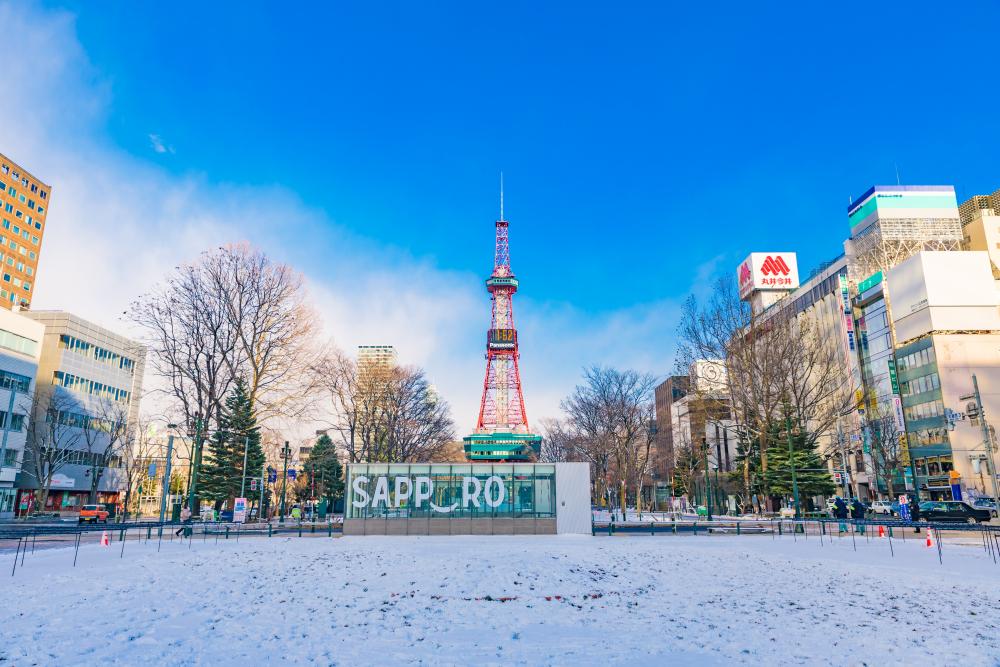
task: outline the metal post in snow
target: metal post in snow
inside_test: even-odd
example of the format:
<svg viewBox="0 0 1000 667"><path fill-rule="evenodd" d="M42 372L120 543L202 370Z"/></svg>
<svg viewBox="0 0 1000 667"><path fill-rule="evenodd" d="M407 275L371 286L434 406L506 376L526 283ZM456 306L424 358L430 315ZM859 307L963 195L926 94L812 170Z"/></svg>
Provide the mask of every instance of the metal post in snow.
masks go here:
<svg viewBox="0 0 1000 667"><path fill-rule="evenodd" d="M18 538L18 542L13 565L12 572L12 576L13 578L17 565L18 557L21 547L21 543L23 538Z"/></svg>
<svg viewBox="0 0 1000 667"><path fill-rule="evenodd" d="M174 436L172 433L168 436L167 451L167 456L165 466L163 482L161 490L161 499L159 521L160 525L159 530L159 535L161 539L166 506L166 500L169 490Z"/></svg>
<svg viewBox="0 0 1000 667"><path fill-rule="evenodd" d="M243 498L245 489L246 473L248 452L249 438L249 434L245 438L244 455L243 460L243 464L241 476L241 488L240 497Z"/></svg>

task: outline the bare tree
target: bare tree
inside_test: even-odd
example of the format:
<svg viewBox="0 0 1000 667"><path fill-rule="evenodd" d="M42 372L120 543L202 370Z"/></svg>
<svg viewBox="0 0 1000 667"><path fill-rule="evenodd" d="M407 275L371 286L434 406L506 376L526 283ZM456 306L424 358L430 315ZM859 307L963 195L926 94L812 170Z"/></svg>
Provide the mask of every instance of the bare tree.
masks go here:
<svg viewBox="0 0 1000 667"><path fill-rule="evenodd" d="M676 457L674 472L674 487L675 495L686 495L690 498L693 491L696 478L702 474L702 457L700 451L692 443L690 437L684 435L675 443Z"/></svg>
<svg viewBox="0 0 1000 667"><path fill-rule="evenodd" d="M148 422L141 418L129 427L126 439L121 448L120 454L122 478L121 483L125 493L125 497L123 503L125 520L134 504L138 504L139 500L138 491L140 484L163 485L158 481L149 479L148 474L149 466L157 455L161 453L161 449Z"/></svg>
<svg viewBox="0 0 1000 667"><path fill-rule="evenodd" d="M619 507L623 513L627 505L628 488L634 488L637 508L640 504L641 488L644 476L648 473L653 436L652 423L653 407L651 394L656 381L652 375L595 366L584 370L584 381L560 404L570 423L584 445L585 456L594 465L598 492L608 492L612 488L617 490Z"/></svg>
<svg viewBox="0 0 1000 667"><path fill-rule="evenodd" d="M153 373L165 382L169 395L183 416L184 423L193 425L200 420L202 434L209 432L215 424L223 399L235 378L238 352L239 333L231 320L225 294L216 288L208 265L218 261L218 253L205 252L196 262L178 267L165 283L133 303L129 315L144 331L144 341L150 350L150 366Z"/></svg>
<svg viewBox="0 0 1000 667"><path fill-rule="evenodd" d="M586 460L580 437L574 432L565 420L552 418L542 418L539 422L540 430L544 436L541 449L540 460L544 462L563 462L582 461Z"/></svg>
<svg viewBox="0 0 1000 667"><path fill-rule="evenodd" d="M275 418L291 419L302 416L311 405L310 374L302 372L312 363L316 352L312 342L318 328L314 311L307 303L301 275L286 265L273 262L263 253L244 243L224 247L206 257L203 263L206 276L213 291L218 294L236 338L234 366L247 382L250 399L260 422Z"/></svg>
<svg viewBox="0 0 1000 667"><path fill-rule="evenodd" d="M895 498L895 480L904 470L904 441L905 433L900 431L894 414L887 409L885 403L877 403L874 411L869 412L862 424L862 430L871 448L871 459L876 479L880 479L884 482L889 499Z"/></svg>
<svg viewBox="0 0 1000 667"><path fill-rule="evenodd" d="M109 468L116 469L120 467L122 453L131 439L129 428L128 403L111 400L101 400L92 414L77 414L70 417L70 423L80 429L84 445L85 458L90 482L89 503L96 503L98 487Z"/></svg>
<svg viewBox="0 0 1000 667"><path fill-rule="evenodd" d="M46 387L39 390L35 398L33 415L29 422L26 441L25 462L22 470L24 475L34 479L38 487L34 505L35 512L45 507L54 477L62 468L75 460L80 455L77 446L81 436L80 430L72 422L71 416L80 413L79 403L60 392L54 387Z"/></svg>
<svg viewBox="0 0 1000 667"><path fill-rule="evenodd" d="M771 424L781 417L782 400L779 375L784 347L789 342L782 334L779 320L765 320L740 298L730 279L719 279L710 298L702 305L693 295L685 303L678 331L678 348L675 358L679 369L685 374L700 360L719 360L724 366L724 392L731 402L736 422L743 426L742 435L759 440L761 453L761 466L766 472L768 441ZM751 496L751 471L749 458L743 462L744 495ZM692 378L693 383L701 378Z"/></svg>
<svg viewBox="0 0 1000 667"><path fill-rule="evenodd" d="M385 449L373 460L390 461L423 461L433 459L455 439L454 425L450 413L450 407L430 385L422 369L411 367L395 367L392 373L385 407L386 427Z"/></svg>
<svg viewBox="0 0 1000 667"><path fill-rule="evenodd" d="M723 278L716 285L710 298L703 306L693 297L686 303L678 331L679 345L676 357L679 367L689 367L698 359L718 359L724 366L724 392L731 403L735 431L746 450L751 439L758 448L760 470L766 478L768 468L768 453L776 426L791 418L806 435L807 442L814 446L829 433L843 413L851 407L853 399L853 381L839 340L825 335L809 312L797 313L792 306L777 304L758 313L740 299L731 281ZM753 456L743 459L743 495L751 498Z"/></svg>
<svg viewBox="0 0 1000 667"><path fill-rule="evenodd" d="M332 411L330 431L336 436L337 445L346 453L348 462L377 461L423 461L435 459L455 440L454 427L448 404L432 389L422 369L400 366L369 368L361 367L341 352L334 350L314 365L313 372L328 398Z"/></svg>
<svg viewBox="0 0 1000 667"><path fill-rule="evenodd" d="M204 252L195 262L179 266L164 283L131 305L130 316L144 331L153 373L164 380L186 423L202 422L202 435L216 428L223 401L237 375L246 377L254 408L261 421L299 417L310 404L312 375L306 372L313 360L312 340L316 330L316 316L306 302L301 276L285 265L274 263L266 255L244 243Z"/></svg>

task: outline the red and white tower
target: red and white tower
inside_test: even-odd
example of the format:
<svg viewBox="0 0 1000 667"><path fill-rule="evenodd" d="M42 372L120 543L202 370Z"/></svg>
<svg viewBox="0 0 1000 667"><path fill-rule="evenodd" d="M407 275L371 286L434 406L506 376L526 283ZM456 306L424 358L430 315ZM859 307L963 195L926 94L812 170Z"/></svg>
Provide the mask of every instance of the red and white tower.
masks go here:
<svg viewBox="0 0 1000 667"><path fill-rule="evenodd" d="M519 345L513 310L513 296L518 288L518 281L511 270L508 233L509 224L503 217L503 196L501 187L501 216L496 222L496 236L494 270L485 284L492 300L492 315L486 341L486 371L480 409L475 433L464 439L467 458L480 461L527 461L536 457L540 449L541 437L530 433L522 391L519 368Z"/></svg>

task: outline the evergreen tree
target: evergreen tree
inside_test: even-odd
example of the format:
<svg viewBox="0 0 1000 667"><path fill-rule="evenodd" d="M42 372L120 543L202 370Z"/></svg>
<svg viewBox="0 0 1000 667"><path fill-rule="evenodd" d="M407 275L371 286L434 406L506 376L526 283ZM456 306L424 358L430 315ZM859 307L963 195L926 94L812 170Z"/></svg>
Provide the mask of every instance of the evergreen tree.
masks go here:
<svg viewBox="0 0 1000 667"><path fill-rule="evenodd" d="M810 442L802 428L797 431L792 429L792 451L791 460L794 465L800 501L812 496L833 494L836 490L832 477L814 442ZM775 428L769 441L771 445L768 451L768 467L766 478L768 492L774 495L789 496L793 495L792 470L789 454L787 429L783 428Z"/></svg>
<svg viewBox="0 0 1000 667"><path fill-rule="evenodd" d="M304 466L304 471L308 476L311 488L315 488L316 497L326 500L328 511L332 511L334 501L342 496L344 484L343 477L343 470L334 444L327 434L322 434L317 440Z"/></svg>
<svg viewBox="0 0 1000 667"><path fill-rule="evenodd" d="M237 378L235 385L227 398L219 419L219 428L206 444L206 461L200 476L199 492L202 497L216 501L216 507L232 506L232 500L239 496L244 475L244 450L246 455L244 494L249 492L249 479L258 477L265 461L255 412L249 396L247 386L243 378Z"/></svg>

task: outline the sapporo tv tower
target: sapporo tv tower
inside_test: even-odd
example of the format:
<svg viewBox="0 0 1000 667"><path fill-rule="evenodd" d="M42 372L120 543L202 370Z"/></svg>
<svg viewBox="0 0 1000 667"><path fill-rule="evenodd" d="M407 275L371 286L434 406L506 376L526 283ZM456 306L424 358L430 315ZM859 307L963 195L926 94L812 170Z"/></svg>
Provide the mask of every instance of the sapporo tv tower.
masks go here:
<svg viewBox="0 0 1000 667"><path fill-rule="evenodd" d="M467 459L471 461L529 461L537 459L543 438L529 431L519 372L519 346L513 311L513 296L519 286L510 266L508 223L503 216L503 190L501 177L500 219L496 221L496 237L494 271L485 284L492 300L492 319L486 342L486 372L477 426L473 434L464 438L464 447Z"/></svg>

